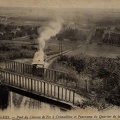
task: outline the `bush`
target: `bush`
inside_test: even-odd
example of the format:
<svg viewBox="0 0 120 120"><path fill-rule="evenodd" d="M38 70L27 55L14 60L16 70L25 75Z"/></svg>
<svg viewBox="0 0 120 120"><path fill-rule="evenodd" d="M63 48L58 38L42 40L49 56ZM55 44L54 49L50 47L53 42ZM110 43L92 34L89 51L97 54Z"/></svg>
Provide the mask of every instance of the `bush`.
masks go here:
<svg viewBox="0 0 120 120"><path fill-rule="evenodd" d="M31 50L37 50L37 48L33 46L31 46Z"/></svg>
<svg viewBox="0 0 120 120"><path fill-rule="evenodd" d="M59 62L60 62L64 63L68 66L73 68L79 73L83 71L85 67L85 63L83 59L76 59L73 57L62 56L56 60Z"/></svg>
<svg viewBox="0 0 120 120"><path fill-rule="evenodd" d="M23 49L27 49L27 46L25 45L21 45L22 50Z"/></svg>
<svg viewBox="0 0 120 120"><path fill-rule="evenodd" d="M98 73L97 77L100 78L107 78L110 74L106 69L102 68L100 68L99 70L98 68Z"/></svg>
<svg viewBox="0 0 120 120"><path fill-rule="evenodd" d="M111 95L108 97L106 99L107 102L112 104L115 105L120 106L120 95L118 94L113 94L115 95Z"/></svg>

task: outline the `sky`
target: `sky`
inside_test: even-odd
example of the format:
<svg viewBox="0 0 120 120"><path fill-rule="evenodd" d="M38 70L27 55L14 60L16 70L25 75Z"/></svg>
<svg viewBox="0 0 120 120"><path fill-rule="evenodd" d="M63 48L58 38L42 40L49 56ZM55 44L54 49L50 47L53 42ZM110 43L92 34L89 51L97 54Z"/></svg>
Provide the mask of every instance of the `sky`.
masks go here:
<svg viewBox="0 0 120 120"><path fill-rule="evenodd" d="M120 7L120 0L0 0L0 6L11 7L32 7L47 8L57 8L59 9L64 8L96 8L105 9L103 8L110 9L119 9Z"/></svg>

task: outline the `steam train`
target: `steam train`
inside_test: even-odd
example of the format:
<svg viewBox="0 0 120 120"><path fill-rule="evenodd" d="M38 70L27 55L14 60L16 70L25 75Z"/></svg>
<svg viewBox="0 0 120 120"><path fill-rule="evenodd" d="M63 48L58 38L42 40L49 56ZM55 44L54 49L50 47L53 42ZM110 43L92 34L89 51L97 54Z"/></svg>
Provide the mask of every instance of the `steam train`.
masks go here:
<svg viewBox="0 0 120 120"><path fill-rule="evenodd" d="M32 65L28 64L22 63L14 61L9 60L5 60L5 69L10 71L24 74L29 74L35 76L44 77L44 70L45 72L44 68L44 64L30 64Z"/></svg>
<svg viewBox="0 0 120 120"><path fill-rule="evenodd" d="M44 77L44 65L42 64L32 64L32 75L35 76Z"/></svg>

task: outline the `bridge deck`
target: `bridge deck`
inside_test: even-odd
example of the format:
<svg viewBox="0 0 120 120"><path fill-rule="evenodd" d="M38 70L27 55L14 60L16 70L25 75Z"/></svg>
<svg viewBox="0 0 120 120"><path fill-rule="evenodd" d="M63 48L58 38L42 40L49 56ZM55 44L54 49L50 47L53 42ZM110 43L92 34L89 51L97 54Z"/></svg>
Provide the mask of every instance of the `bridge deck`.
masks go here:
<svg viewBox="0 0 120 120"><path fill-rule="evenodd" d="M75 106L71 103L70 103L63 101L57 100L53 98L45 96L44 95L29 91L23 88L21 88L14 86L6 84L5 84L9 89L11 91L19 94L24 96L38 100L42 102L44 102L58 106L62 108L68 109L72 109L71 108Z"/></svg>
<svg viewBox="0 0 120 120"><path fill-rule="evenodd" d="M30 76L38 77L43 79L47 81L56 82L63 85L68 86L69 86L69 82L70 83L73 85L70 87L75 88L76 88L77 83L70 78L70 76L73 76L71 75L70 75L66 72L64 72L56 70L45 68L37 68L33 66L35 65L32 65L24 63L14 61L10 60L5 60L5 64L4 69L6 69L6 70L22 74Z"/></svg>
<svg viewBox="0 0 120 120"><path fill-rule="evenodd" d="M64 86L53 83L39 79L32 77L30 77L23 75L15 73L1 69L0 70L0 74L2 81L3 82L7 85L11 87L16 88L21 90L26 91L39 96L43 96L45 97L53 100L62 102L68 104L73 105L77 102L79 101L79 102L81 101L81 97L75 93L75 90L68 88Z"/></svg>

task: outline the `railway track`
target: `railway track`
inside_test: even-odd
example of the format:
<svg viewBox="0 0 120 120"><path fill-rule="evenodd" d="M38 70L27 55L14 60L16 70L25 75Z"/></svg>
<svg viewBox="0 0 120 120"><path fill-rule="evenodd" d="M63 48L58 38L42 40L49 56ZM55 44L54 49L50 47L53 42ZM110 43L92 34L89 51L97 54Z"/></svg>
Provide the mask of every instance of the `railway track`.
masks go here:
<svg viewBox="0 0 120 120"><path fill-rule="evenodd" d="M79 45L75 47L77 48L75 48L69 49L57 54L52 55L46 58L45 61L45 62L49 62L55 59L61 55L65 55L71 52L72 52L82 46L82 44ZM95 28L93 28L90 32L90 33L87 38L86 41L85 46L85 50L86 52L87 45L91 39L94 34L93 33L95 32Z"/></svg>

